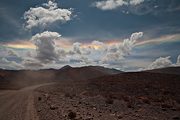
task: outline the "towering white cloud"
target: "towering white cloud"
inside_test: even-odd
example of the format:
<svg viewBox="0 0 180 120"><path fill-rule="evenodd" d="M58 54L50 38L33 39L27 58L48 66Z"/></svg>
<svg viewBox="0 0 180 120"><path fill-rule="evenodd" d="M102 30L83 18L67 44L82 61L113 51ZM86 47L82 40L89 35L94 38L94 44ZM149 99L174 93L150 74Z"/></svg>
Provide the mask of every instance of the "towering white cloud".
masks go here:
<svg viewBox="0 0 180 120"><path fill-rule="evenodd" d="M37 47L36 51L37 49L37 56L36 56L40 61L45 62L50 62L54 60L57 60L59 56L57 52L54 40L58 39L61 35L59 33L55 32L53 32L45 31L45 32L38 34L34 35L31 40L36 46Z"/></svg>
<svg viewBox="0 0 180 120"><path fill-rule="evenodd" d="M144 2L144 0L128 0L130 1L124 0L107 0L103 1L99 1L94 3L95 7L96 7L102 10L110 10L117 9L119 7L124 6L122 5L126 6L133 5L134 6L140 4Z"/></svg>
<svg viewBox="0 0 180 120"><path fill-rule="evenodd" d="M158 58L147 67L148 70L161 68L168 67L172 66L173 64L170 59L170 56L166 57L162 57Z"/></svg>
<svg viewBox="0 0 180 120"><path fill-rule="evenodd" d="M58 22L58 21L63 23L68 21L71 20L72 12L72 10L70 9L66 9L58 8L57 3L50 1L48 3L44 3L42 7L39 7L31 8L27 11L24 14L24 18L26 21L25 27L28 29L30 29L34 27L43 27L43 28L47 26L52 23L57 22Z"/></svg>
<svg viewBox="0 0 180 120"><path fill-rule="evenodd" d="M136 40L140 39L143 35L143 32L135 32L137 33L132 33L130 37L131 38L125 39L124 39L123 43L118 43L114 45L108 46L107 52L106 56L101 60L107 63L118 62L126 56L129 55L135 45L136 41Z"/></svg>

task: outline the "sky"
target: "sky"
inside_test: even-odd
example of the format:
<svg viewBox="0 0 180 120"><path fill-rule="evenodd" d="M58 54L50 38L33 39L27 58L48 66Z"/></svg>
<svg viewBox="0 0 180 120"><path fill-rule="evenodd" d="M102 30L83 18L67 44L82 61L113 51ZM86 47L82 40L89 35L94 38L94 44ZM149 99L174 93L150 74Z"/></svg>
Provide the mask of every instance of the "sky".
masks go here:
<svg viewBox="0 0 180 120"><path fill-rule="evenodd" d="M95 65L118 69L125 71L133 71L146 70L180 65L180 0L16 0L16 2L12 2L11 0L0 0L0 68L17 70L22 69L46 69L50 68L59 69L63 66L70 65L74 67L78 67L91 65Z"/></svg>

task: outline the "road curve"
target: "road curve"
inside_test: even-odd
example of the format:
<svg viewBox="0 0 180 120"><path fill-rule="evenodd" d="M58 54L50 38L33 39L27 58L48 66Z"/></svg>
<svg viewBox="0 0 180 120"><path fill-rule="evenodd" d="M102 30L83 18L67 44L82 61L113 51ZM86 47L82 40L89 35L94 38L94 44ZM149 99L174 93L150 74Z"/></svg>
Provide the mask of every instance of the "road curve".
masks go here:
<svg viewBox="0 0 180 120"><path fill-rule="evenodd" d="M53 84L55 83L46 83L44 84L43 84L27 87L20 90L16 90L10 91L11 90L5 91L1 91L0 94L0 120L39 120L34 106L34 99L33 90L39 87Z"/></svg>

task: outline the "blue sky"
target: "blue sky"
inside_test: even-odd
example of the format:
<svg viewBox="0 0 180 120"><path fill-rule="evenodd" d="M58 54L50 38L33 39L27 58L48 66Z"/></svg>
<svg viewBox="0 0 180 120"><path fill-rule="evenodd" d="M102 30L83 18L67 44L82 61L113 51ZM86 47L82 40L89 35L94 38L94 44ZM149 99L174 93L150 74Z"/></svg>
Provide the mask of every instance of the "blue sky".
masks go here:
<svg viewBox="0 0 180 120"><path fill-rule="evenodd" d="M14 3L9 0L1 0L0 5L0 47L1 57L0 67L6 69L30 69L47 68L51 67L55 68L59 68L67 64L74 66L93 65L100 65L125 70L133 70L146 69L150 66L157 64L154 68L171 66L177 65L177 59L180 53L179 49L180 45L180 0L100 0L54 0L50 3L55 6L52 11L47 14L45 12L50 11L50 4L47 0L18 0ZM52 18L49 16L44 16L43 20L38 22L38 24L27 29L29 17L34 14L29 8L44 8L44 14L45 15L54 14L53 12L59 11L56 18L54 20L44 21L44 18ZM134 41L130 39L134 32L138 38ZM28 67L34 65L38 65L41 67L35 68ZM67 19L61 19L63 13L66 15ZM10 56L9 51L13 52L14 56ZM54 33L57 33L62 36L60 38ZM36 18L40 17L40 14L36 14ZM160 57L167 59L159 60ZM109 56L114 59L109 60ZM33 36L37 39L32 40ZM29 11L28 15L24 14ZM129 41L125 41L125 39L129 39ZM66 11L61 12L62 9ZM47 34L40 34L44 32ZM45 39L43 35L47 36ZM166 57L171 56L170 59ZM48 23L45 26L44 23Z"/></svg>

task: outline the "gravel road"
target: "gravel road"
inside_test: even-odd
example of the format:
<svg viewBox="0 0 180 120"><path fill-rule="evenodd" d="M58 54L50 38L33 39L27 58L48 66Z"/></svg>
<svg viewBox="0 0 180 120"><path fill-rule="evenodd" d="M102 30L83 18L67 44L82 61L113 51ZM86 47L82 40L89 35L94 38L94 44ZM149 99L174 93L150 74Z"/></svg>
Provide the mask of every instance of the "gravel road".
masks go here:
<svg viewBox="0 0 180 120"><path fill-rule="evenodd" d="M0 120L38 120L38 118L34 105L34 98L33 91L37 88L43 86L54 84L55 83L45 83L47 84L42 84L28 87L18 90L10 90L0 91Z"/></svg>

